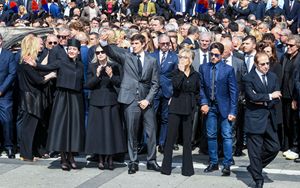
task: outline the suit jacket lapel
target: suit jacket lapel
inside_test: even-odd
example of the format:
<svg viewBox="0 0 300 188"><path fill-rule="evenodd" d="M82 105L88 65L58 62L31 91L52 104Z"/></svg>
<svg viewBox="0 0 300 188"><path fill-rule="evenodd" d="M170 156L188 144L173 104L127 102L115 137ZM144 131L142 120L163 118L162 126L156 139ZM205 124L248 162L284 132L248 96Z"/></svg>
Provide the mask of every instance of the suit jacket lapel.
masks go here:
<svg viewBox="0 0 300 188"><path fill-rule="evenodd" d="M257 71L253 71L253 75L255 82L256 84L257 82L257 86L259 86L262 91L266 91L267 88L266 88L262 82L262 81L256 72Z"/></svg>
<svg viewBox="0 0 300 188"><path fill-rule="evenodd" d="M143 77L148 70L147 70L150 65L149 66L150 63L148 59L146 58L146 54L144 57L144 62L142 72L142 77L140 78L144 78Z"/></svg>

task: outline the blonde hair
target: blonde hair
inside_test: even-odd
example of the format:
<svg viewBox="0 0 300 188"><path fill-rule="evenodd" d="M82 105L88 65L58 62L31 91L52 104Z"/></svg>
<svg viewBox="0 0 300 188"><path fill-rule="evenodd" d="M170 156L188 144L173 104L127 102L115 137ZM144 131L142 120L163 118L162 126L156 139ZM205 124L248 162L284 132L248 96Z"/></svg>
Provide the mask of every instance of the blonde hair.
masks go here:
<svg viewBox="0 0 300 188"><path fill-rule="evenodd" d="M194 51L189 48L183 47L185 48L180 49L178 53L178 55L180 55L184 53L186 53L188 56L191 64L193 62L195 55Z"/></svg>
<svg viewBox="0 0 300 188"><path fill-rule="evenodd" d="M36 60L40 49L40 42L38 38L31 34L29 34L22 40L21 45L21 60L28 56L35 60L35 58Z"/></svg>
<svg viewBox="0 0 300 188"><path fill-rule="evenodd" d="M20 5L18 9L20 9L18 11L18 15L21 15L21 10L23 10L23 13L24 15L27 14L27 11L24 5Z"/></svg>

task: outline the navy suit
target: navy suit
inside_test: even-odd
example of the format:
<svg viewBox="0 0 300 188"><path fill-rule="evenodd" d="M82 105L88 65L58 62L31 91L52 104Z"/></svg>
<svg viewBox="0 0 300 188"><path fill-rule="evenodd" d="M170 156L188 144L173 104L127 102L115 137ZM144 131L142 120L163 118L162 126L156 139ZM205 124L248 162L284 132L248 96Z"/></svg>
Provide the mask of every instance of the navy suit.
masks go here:
<svg viewBox="0 0 300 188"><path fill-rule="evenodd" d="M279 84L277 77L274 73L270 72L266 73L267 87L264 86L263 83L254 68L250 73L246 75L243 79L245 86L246 109L245 112L245 131L247 135L247 145L250 162L250 166L248 170L252 176L255 181L263 181L262 168L266 167L276 156L280 148L278 139L277 130L276 110L275 106L279 101L278 99L274 100L270 100L269 94L273 93L275 91L280 91Z"/></svg>
<svg viewBox="0 0 300 188"><path fill-rule="evenodd" d="M249 6L250 12L250 14L254 14L257 20L262 20L264 17L266 4L262 1L259 0L258 2L253 2L255 1L250 2Z"/></svg>
<svg viewBox="0 0 300 188"><path fill-rule="evenodd" d="M226 167L230 166L232 161L232 123L228 119L228 115L232 115L236 116L237 112L238 96L238 88L234 70L234 68L226 64L221 60L216 66L215 90L214 101L211 97L212 93L212 72L213 64L211 63L202 64L199 69L201 86L200 91L200 102L201 106L205 105L209 105L209 111L206 118L206 125L208 144L210 163L214 165L218 165L217 133L218 127L220 125L223 139L223 144L224 156L223 165Z"/></svg>
<svg viewBox="0 0 300 188"><path fill-rule="evenodd" d="M291 30L293 34L295 34L297 33L298 21L299 12L300 8L300 4L299 1L295 0L294 1L294 3L291 10L290 9L289 4L289 0L284 0L284 4L283 8L285 17L287 21L289 21L293 20L293 22L291 26L290 25L290 30Z"/></svg>
<svg viewBox="0 0 300 188"><path fill-rule="evenodd" d="M175 16L176 12L181 12L181 5L180 0L173 0L170 5L170 7L169 7L171 11L172 11ZM184 13L184 14L189 13L191 16L192 11L191 4L192 4L191 0L185 0L186 10Z"/></svg>
<svg viewBox="0 0 300 188"><path fill-rule="evenodd" d="M159 144L163 146L165 142L167 133L168 121L168 102L171 97L173 93L173 90L171 77L171 73L176 67L178 63L178 58L176 53L169 51L164 61L160 62L161 58L160 55L159 50L157 50L151 54L157 61L159 67L160 77L160 86L157 94L155 95L153 103L154 103L154 107L156 114L159 107L160 105L161 107L161 123L159 140Z"/></svg>
<svg viewBox="0 0 300 188"><path fill-rule="evenodd" d="M12 113L13 101L12 97L13 91L13 86L16 76L16 67L17 65L15 59L14 61L14 56L10 51L3 49L2 50L0 56L1 61L0 62L0 90L1 94L0 99L0 122L3 127L4 144L3 142L3 144L6 149L10 149L13 147L12 138L13 140L12 119Z"/></svg>

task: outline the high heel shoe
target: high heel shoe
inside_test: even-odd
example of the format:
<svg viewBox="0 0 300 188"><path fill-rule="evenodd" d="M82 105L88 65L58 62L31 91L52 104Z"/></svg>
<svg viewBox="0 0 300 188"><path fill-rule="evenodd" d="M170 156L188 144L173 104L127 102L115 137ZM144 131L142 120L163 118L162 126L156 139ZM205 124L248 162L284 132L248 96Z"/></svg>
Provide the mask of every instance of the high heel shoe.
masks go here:
<svg viewBox="0 0 300 188"><path fill-rule="evenodd" d="M101 155L99 155L99 160L98 158L99 164L98 162L98 167L100 170L104 170L105 168L103 161L103 159Z"/></svg>
<svg viewBox="0 0 300 188"><path fill-rule="evenodd" d="M67 161L66 154L63 152L61 152L61 169L65 171L70 171L70 167Z"/></svg>
<svg viewBox="0 0 300 188"><path fill-rule="evenodd" d="M68 160L70 165L72 169L78 169L78 168L75 161L73 156L72 153L69 153L68 156Z"/></svg>
<svg viewBox="0 0 300 188"><path fill-rule="evenodd" d="M108 155L108 162L107 160L108 165L108 169L111 170L115 169L114 168L114 163L113 162L111 154L109 157Z"/></svg>

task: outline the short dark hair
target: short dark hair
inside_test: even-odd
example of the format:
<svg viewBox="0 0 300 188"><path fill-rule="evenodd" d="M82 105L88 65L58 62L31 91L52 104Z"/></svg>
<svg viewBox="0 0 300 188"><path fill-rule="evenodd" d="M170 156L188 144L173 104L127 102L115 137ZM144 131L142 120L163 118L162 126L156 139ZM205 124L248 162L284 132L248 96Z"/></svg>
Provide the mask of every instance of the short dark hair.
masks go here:
<svg viewBox="0 0 300 188"><path fill-rule="evenodd" d="M233 32L237 32L239 27L237 23L235 22L230 22L228 26L229 29Z"/></svg>
<svg viewBox="0 0 300 188"><path fill-rule="evenodd" d="M252 42L252 43L256 43L256 39L253 35L249 35L245 37L245 39L244 37L242 41L244 42L245 41L250 39Z"/></svg>
<svg viewBox="0 0 300 188"><path fill-rule="evenodd" d="M224 50L224 45L223 44L219 42L214 42L216 43L212 43L210 47L210 51L211 50L215 48L218 49L221 54L223 54Z"/></svg>
<svg viewBox="0 0 300 188"><path fill-rule="evenodd" d="M198 33L199 35L200 32L198 27L196 26L191 26L188 30L188 35L192 35Z"/></svg>
<svg viewBox="0 0 300 188"><path fill-rule="evenodd" d="M146 41L145 37L141 34L136 34L131 37L131 41L133 41L137 40L141 42L143 45Z"/></svg>

